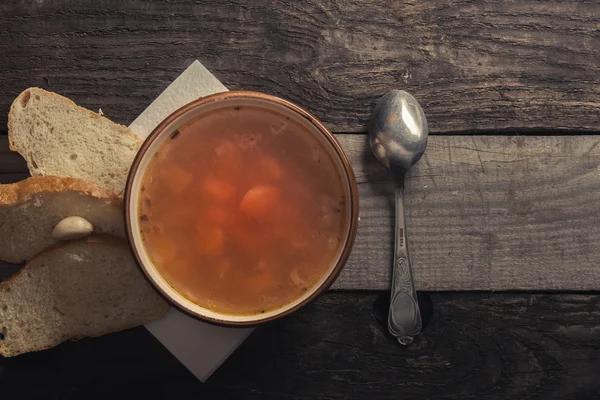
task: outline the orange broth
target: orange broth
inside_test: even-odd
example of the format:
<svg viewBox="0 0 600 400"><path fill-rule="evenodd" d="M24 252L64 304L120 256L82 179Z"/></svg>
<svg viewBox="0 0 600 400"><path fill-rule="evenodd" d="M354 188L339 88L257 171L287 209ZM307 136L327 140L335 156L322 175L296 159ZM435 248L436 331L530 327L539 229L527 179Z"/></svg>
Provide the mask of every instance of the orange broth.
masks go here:
<svg viewBox="0 0 600 400"><path fill-rule="evenodd" d="M143 179L139 216L143 241L148 254L158 271L175 290L193 302L217 312L238 315L251 315L280 308L300 297L326 274L341 253L348 216L343 179L324 144L304 126L290 118L265 108L248 106L215 110L202 116L175 132L155 154Z"/></svg>

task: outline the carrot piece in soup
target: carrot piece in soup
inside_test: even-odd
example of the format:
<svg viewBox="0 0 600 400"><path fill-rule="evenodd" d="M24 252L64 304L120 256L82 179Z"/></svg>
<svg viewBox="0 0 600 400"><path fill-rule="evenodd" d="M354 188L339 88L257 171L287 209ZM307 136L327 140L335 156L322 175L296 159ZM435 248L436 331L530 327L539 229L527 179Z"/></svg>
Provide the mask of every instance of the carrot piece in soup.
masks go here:
<svg viewBox="0 0 600 400"><path fill-rule="evenodd" d="M179 194L184 190L192 183L193 179L193 174L180 167L174 165L170 165L162 170L161 169L161 174L164 175L163 181L164 181L170 191L175 194Z"/></svg>
<svg viewBox="0 0 600 400"><path fill-rule="evenodd" d="M241 211L247 216L253 218L263 218L269 215L275 207L279 205L281 196L281 191L276 187L268 185L260 185L252 188L244 195L240 207Z"/></svg>
<svg viewBox="0 0 600 400"><path fill-rule="evenodd" d="M216 256L222 254L224 247L224 234L222 230L218 228L200 228L196 234L195 247L197 252L202 255L209 256Z"/></svg>
<svg viewBox="0 0 600 400"><path fill-rule="evenodd" d="M225 181L209 176L204 180L203 185L203 189L212 197L218 200L225 201L229 200L235 196L236 188L231 184Z"/></svg>

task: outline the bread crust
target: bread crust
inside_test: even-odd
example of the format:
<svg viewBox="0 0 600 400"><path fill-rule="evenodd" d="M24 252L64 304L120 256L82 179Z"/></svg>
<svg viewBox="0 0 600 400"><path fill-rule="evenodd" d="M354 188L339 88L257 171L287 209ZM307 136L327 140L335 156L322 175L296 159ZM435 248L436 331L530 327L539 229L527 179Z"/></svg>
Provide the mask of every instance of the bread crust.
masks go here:
<svg viewBox="0 0 600 400"><path fill-rule="evenodd" d="M22 203L30 199L32 195L44 192L54 192L73 191L100 199L112 204L118 207L122 207L122 200L111 191L97 184L74 178L67 178L51 176L35 176L16 183L0 185L0 205L9 205Z"/></svg>

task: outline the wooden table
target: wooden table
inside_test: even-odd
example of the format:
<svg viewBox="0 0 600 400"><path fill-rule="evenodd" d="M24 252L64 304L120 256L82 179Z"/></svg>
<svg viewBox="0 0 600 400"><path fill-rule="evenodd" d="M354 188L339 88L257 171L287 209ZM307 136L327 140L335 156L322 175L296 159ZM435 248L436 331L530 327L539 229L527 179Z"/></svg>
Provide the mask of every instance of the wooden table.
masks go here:
<svg viewBox="0 0 600 400"><path fill-rule="evenodd" d="M174 1L90 1L76 6L64 0L46 1L12 1L0 5L0 131L5 132L7 111L13 99L26 87L39 86L62 94L121 123L128 124L196 57L230 88L264 91L287 98L312 110L339 137L353 163L361 191L361 226L354 254L334 290L296 314L258 329L206 384L200 384L142 328L60 346L48 351L0 361L1 398L77 399L82 398L174 398L180 394L217 398L296 399L330 398L477 399L528 399L600 398L600 296L594 293L600 286L600 142L596 136L600 131L600 3L596 1L431 1L393 2L361 1L251 2L226 0L214 2ZM422 297L425 329L411 347L400 347L384 329L391 248L389 178L364 147L369 113L380 96L394 87L413 92L426 110L432 133L428 153L408 179L409 241L415 260L415 275ZM14 182L28 176L23 160L7 151L6 138L0 135L0 183ZM1 266L0 280L12 274L18 267Z"/></svg>

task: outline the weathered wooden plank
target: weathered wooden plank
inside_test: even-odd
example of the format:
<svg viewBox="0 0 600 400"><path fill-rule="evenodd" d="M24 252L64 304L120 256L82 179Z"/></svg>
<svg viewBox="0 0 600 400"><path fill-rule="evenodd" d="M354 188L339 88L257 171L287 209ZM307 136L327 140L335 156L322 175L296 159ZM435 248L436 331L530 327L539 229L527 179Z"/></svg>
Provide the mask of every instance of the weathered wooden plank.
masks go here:
<svg viewBox="0 0 600 400"><path fill-rule="evenodd" d="M22 89L35 85L59 92L92 109L100 108L114 120L128 124L194 59L199 58L228 88L265 91L288 98L311 110L335 131L364 131L371 109L380 96L394 87L409 90L423 103L433 131L442 132L521 128L575 130L600 130L600 9L595 1L566 0L561 2L420 0L408 2L376 1L321 1L286 2L226 0L197 2L191 0L117 3L107 0L73 4L67 1L1 3L0 8L0 126L5 126L8 106Z"/></svg>
<svg viewBox="0 0 600 400"><path fill-rule="evenodd" d="M180 364L142 327L93 339L65 343L51 350L0 360L0 383L4 398L86 399L95 398L141 398L154 399L177 398L288 400L324 399L468 399L513 400L596 399L600 393L600 383L596 373L600 367L600 295L551 295L456 293L434 294L424 297L426 327L413 345L404 348L387 335L376 318L385 313L385 303L374 294L359 293L327 294L294 315L258 328L205 384L201 384Z"/></svg>
<svg viewBox="0 0 600 400"><path fill-rule="evenodd" d="M387 335L375 319L387 319L387 304L373 295L344 293L325 295L315 304L293 317L268 325L251 337L206 384L213 395L224 394L223 398L274 399L456 399L570 399L597 398L600 393L600 380L593 378L600 365L600 331L597 325L600 309L600 296L459 293L424 296L421 303L427 308L424 331L411 346L403 347Z"/></svg>
<svg viewBox="0 0 600 400"><path fill-rule="evenodd" d="M407 182L408 235L417 287L422 290L493 290L516 289L539 290L595 290L600 288L600 207L600 138L592 136L557 137L473 136L432 136L425 156L409 174ZM392 182L370 153L365 135L344 135L339 137L350 159L360 184L361 216L357 241L348 264L336 284L337 288L384 289L388 287L393 244L392 227Z"/></svg>
<svg viewBox="0 0 600 400"><path fill-rule="evenodd" d="M600 286L600 201L600 138L593 136L432 136L425 156L409 174L407 182L408 233L417 287L422 290L597 290ZM365 135L337 135L352 164L359 183L361 219L356 243L348 264L333 287L337 289L388 289L393 243L392 182L386 171L371 155ZM0 156L0 180L4 166ZM13 179L26 176L10 174Z"/></svg>

